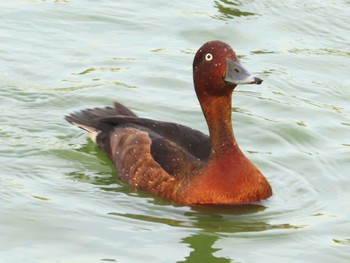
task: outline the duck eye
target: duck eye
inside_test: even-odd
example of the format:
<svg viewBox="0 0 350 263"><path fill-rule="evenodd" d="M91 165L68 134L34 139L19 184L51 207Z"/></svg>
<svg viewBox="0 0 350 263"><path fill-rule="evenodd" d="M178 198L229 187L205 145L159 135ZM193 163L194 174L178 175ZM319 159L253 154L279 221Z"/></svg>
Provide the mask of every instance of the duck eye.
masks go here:
<svg viewBox="0 0 350 263"><path fill-rule="evenodd" d="M211 61L213 59L213 55L211 53L207 53L205 56L205 60L207 61Z"/></svg>

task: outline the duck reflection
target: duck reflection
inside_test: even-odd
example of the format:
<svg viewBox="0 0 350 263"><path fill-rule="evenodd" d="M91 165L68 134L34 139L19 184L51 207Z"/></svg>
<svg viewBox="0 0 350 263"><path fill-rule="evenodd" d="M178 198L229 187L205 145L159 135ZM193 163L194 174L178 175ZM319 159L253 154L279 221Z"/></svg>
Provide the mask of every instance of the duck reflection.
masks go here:
<svg viewBox="0 0 350 263"><path fill-rule="evenodd" d="M225 263L232 262L232 259L215 256L215 252L222 250L214 247L214 244L219 240L223 233L227 231L239 232L243 228L235 228L233 222L230 220L225 220L225 215L236 215L236 216L253 213L265 210L266 207L259 205L238 205L234 206L222 205L219 206L200 206L192 207L192 210L198 212L197 219L199 215L202 219L197 221L198 225L196 226L206 231L200 231L192 235L182 239L182 243L188 244L193 250L184 261L178 261L178 263L191 262L202 262L205 260L206 262ZM253 231L252 228L246 226L246 231ZM188 213L189 216L193 216L196 213Z"/></svg>
<svg viewBox="0 0 350 263"><path fill-rule="evenodd" d="M214 3L214 7L216 7L220 13L221 14L215 17L219 19L226 20L231 19L235 17L247 16L251 16L256 15L256 13L241 11L241 10L237 8L242 5L240 1L220 0L215 0Z"/></svg>
<svg viewBox="0 0 350 263"><path fill-rule="evenodd" d="M232 258L218 257L214 253L220 250L214 247L215 243L221 239L231 233L254 232L259 232L274 229L294 229L302 227L286 224L277 224L273 225L260 220L262 218L257 214L266 210L266 207L258 204L252 204L229 206L199 206L191 207L189 211L183 212L182 217L185 218L181 220L172 218L171 213L173 212L177 213L180 207L172 207L168 204L159 205L155 205L155 209L163 209L167 213L166 217L162 217L149 215L150 211L146 214L114 213L110 213L110 215L147 222L166 224L167 225L175 228L184 228L193 229L192 233L181 239L181 243L187 244L192 250L188 256L183 260L177 262L232 262ZM179 218L178 213L174 218ZM252 218L251 214L256 214Z"/></svg>
<svg viewBox="0 0 350 263"><path fill-rule="evenodd" d="M186 257L184 261L179 261L176 263L203 262L228 263L233 261L231 259L222 257L217 257L213 254L221 249L213 248L214 243L219 239L219 236L213 235L209 235L204 233L200 233L184 238L182 242L188 244L193 250L188 257Z"/></svg>

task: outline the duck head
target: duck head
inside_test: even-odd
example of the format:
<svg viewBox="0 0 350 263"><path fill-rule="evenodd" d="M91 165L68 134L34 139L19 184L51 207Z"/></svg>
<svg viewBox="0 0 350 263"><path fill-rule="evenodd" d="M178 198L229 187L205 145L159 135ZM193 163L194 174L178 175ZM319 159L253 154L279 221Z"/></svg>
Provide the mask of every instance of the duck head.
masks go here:
<svg viewBox="0 0 350 263"><path fill-rule="evenodd" d="M201 94L205 95L214 96L226 95L232 92L237 85L244 84L262 84L262 79L253 76L242 66L233 49L226 43L219 41L211 41L204 44L196 53L193 63L193 76L196 93L199 98Z"/></svg>

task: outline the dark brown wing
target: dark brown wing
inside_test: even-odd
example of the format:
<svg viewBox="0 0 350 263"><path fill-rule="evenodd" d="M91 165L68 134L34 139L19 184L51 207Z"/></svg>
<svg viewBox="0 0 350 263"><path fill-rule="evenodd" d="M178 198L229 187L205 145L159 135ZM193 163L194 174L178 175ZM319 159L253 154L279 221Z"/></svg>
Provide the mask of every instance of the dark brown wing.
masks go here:
<svg viewBox="0 0 350 263"><path fill-rule="evenodd" d="M121 150L125 151L131 147L124 143L116 142L113 138L118 138L123 131L123 140L129 140L124 131L133 131L132 134L137 134L143 138L146 134L150 142L150 154L154 161L160 165L167 173L178 179L187 175L194 173L202 167L202 162L208 158L210 151L210 142L208 136L198 131L182 125L172 123L155 121L149 119L139 118L132 112L124 106L119 104L114 108L110 107L85 110L65 117L68 121L90 132L97 133L96 142L101 149L115 162L117 168L126 169L128 162L130 166L133 158L129 157L121 163L120 158L116 160L117 155ZM118 169L119 174L125 179L129 181L128 176L123 171ZM133 147L133 150L140 151ZM127 163L123 162L128 159Z"/></svg>
<svg viewBox="0 0 350 263"><path fill-rule="evenodd" d="M102 118L99 121L110 124L114 126L118 126L122 125L136 127L141 130L152 131L157 134L162 138L174 143L175 143L188 152L196 158L204 161L208 159L210 152L210 141L209 136L204 134L201 132L180 124L159 121L143 118L123 116L112 116L108 117Z"/></svg>

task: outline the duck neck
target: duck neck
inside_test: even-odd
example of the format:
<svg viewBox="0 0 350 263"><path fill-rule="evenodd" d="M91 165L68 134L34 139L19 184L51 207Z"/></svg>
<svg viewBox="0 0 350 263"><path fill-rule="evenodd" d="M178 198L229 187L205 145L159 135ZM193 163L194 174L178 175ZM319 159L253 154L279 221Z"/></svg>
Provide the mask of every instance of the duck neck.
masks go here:
<svg viewBox="0 0 350 263"><path fill-rule="evenodd" d="M232 111L231 107L232 103L232 92L224 96L212 97L205 97L200 100L202 109L208 125L210 135L211 145L211 150L210 159L229 157L236 153L239 149L233 133L231 115Z"/></svg>

